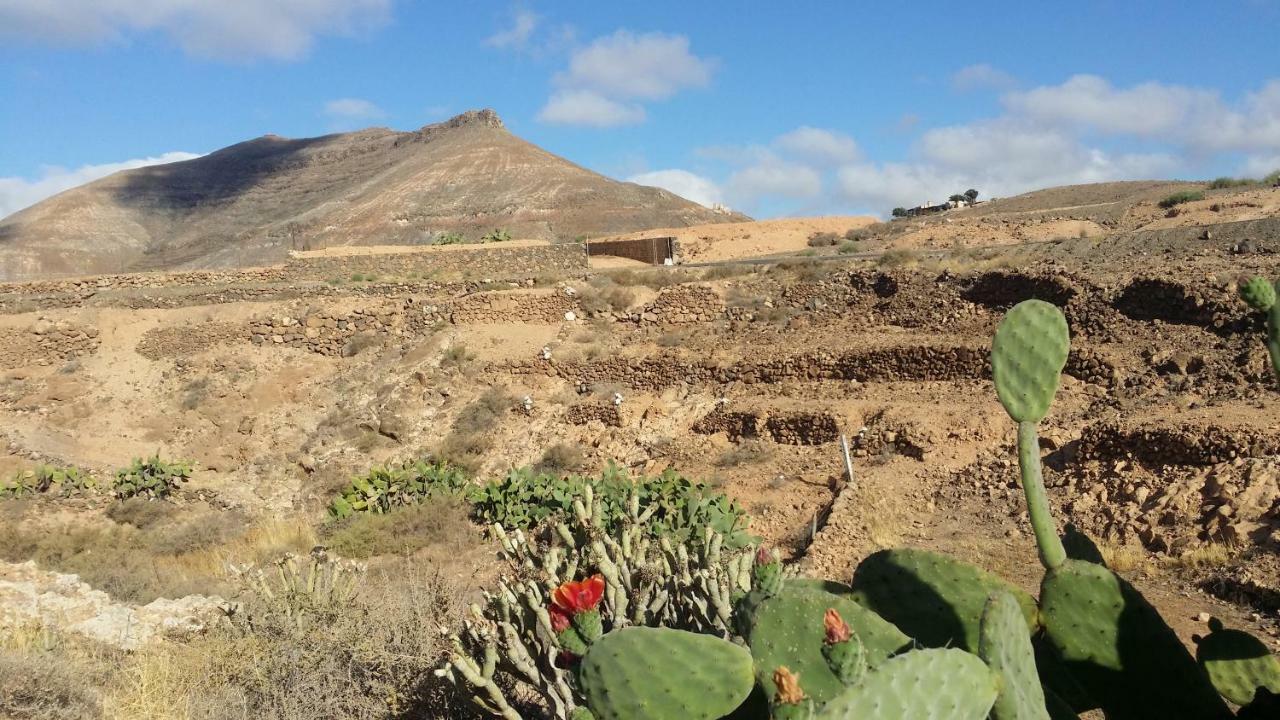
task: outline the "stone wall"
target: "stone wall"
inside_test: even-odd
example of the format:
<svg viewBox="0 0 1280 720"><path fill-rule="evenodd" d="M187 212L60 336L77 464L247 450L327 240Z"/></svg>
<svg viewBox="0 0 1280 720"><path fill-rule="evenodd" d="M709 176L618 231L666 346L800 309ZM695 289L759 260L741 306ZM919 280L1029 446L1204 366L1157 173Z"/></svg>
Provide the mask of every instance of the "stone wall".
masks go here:
<svg viewBox="0 0 1280 720"><path fill-rule="evenodd" d="M571 424L581 426L595 421L609 427L620 427L622 423L619 408L611 402L605 403L583 403L572 405L566 410L565 419Z"/></svg>
<svg viewBox="0 0 1280 720"><path fill-rule="evenodd" d="M0 331L0 368L14 368L32 365L48 365L53 362L70 360L95 352L100 344L97 328L80 326L64 321L54 321L41 317L26 328L13 328Z"/></svg>
<svg viewBox="0 0 1280 720"><path fill-rule="evenodd" d="M549 324L565 321L568 312L582 315L577 299L559 290L527 292L490 292L471 295L453 301L450 312L451 321L456 324L534 323Z"/></svg>
<svg viewBox="0 0 1280 720"><path fill-rule="evenodd" d="M282 270L289 281L321 281L332 278L346 278L353 274L399 277L457 273L466 277L500 279L527 277L554 271L585 271L588 265L585 250L581 244L565 243L548 245L503 247L499 244L429 249L420 251L337 256L307 256L290 258Z"/></svg>
<svg viewBox="0 0 1280 720"><path fill-rule="evenodd" d="M498 280L524 278L556 271L587 271L587 260L584 247L578 243L548 245L520 245L509 247L494 245L424 249L414 251L322 256L291 257L282 265L253 268L122 274L45 281L0 283L0 295L64 295L83 296L110 290L187 287L219 287L248 284L312 283L349 280L352 275L381 278L424 278L437 274L456 274L466 278Z"/></svg>

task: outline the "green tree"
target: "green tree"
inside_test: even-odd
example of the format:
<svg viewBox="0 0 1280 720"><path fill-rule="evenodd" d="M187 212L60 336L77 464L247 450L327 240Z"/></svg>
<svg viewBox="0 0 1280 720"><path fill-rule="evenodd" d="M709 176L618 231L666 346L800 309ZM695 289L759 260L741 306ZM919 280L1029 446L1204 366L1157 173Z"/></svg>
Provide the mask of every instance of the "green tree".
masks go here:
<svg viewBox="0 0 1280 720"><path fill-rule="evenodd" d="M907 210L902 207L895 207L890 214L894 217L905 217L907 214Z"/></svg>
<svg viewBox="0 0 1280 720"><path fill-rule="evenodd" d="M979 195L979 191L975 189L971 188L962 193L965 197L970 203L975 202Z"/></svg>

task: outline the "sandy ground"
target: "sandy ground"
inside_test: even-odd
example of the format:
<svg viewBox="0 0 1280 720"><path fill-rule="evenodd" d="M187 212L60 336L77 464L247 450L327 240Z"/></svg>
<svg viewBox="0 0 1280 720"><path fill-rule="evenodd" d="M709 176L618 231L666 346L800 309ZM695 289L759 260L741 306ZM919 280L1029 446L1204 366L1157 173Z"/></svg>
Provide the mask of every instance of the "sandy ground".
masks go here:
<svg viewBox="0 0 1280 720"><path fill-rule="evenodd" d="M875 218L867 216L827 216L829 217L787 218L739 223L731 223L655 229L642 232L592 239L599 240L675 236L683 252L678 260L683 263L710 262L797 252L806 250L809 236L818 232L833 232L840 235L851 229L862 228L877 222Z"/></svg>

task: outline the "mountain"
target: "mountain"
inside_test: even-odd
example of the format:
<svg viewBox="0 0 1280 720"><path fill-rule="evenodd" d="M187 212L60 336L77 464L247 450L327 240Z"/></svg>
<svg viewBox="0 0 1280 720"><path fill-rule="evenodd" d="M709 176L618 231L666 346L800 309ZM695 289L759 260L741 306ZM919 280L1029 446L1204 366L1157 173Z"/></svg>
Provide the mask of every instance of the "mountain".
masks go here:
<svg viewBox="0 0 1280 720"><path fill-rule="evenodd" d="M616 181L574 164L509 133L493 110L476 110L410 133L378 128L306 139L291 139L270 135L240 143L193 160L124 171L60 194L0 220L0 281L141 270L246 266L280 261L290 249L356 245L423 243L442 232L457 232L473 239L494 228L505 228L514 238L567 239L656 228L746 220L745 216L709 209L661 189Z"/></svg>

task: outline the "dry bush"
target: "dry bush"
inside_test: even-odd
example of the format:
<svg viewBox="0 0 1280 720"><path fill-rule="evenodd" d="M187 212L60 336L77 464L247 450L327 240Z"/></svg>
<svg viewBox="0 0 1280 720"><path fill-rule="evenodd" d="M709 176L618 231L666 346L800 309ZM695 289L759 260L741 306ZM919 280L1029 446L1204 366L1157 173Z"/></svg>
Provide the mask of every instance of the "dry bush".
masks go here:
<svg viewBox="0 0 1280 720"><path fill-rule="evenodd" d="M608 274L614 283L623 286L644 286L656 290L680 283L688 279L685 272L674 269L634 270L615 271Z"/></svg>
<svg viewBox="0 0 1280 720"><path fill-rule="evenodd" d="M807 245L812 248L821 247L834 247L840 242L841 238L839 235L833 232L815 232L810 235L807 241Z"/></svg>
<svg viewBox="0 0 1280 720"><path fill-rule="evenodd" d="M462 409L453 422L452 430L438 446L436 455L466 470L475 472L483 462L485 454L491 449L493 429L501 422L502 417L516 405L517 399L502 387L491 387Z"/></svg>
<svg viewBox="0 0 1280 720"><path fill-rule="evenodd" d="M445 650L443 630L457 627L465 600L458 588L430 566L407 560L393 560L359 575L356 595L327 598L306 593L288 593L276 582L273 567L267 575L272 597L245 585L237 598L245 604L230 623L186 644L153 644L133 654L106 684L110 686L103 717L113 720L305 720L331 718L367 720L391 718L474 718L470 703L432 674Z"/></svg>
<svg viewBox="0 0 1280 720"><path fill-rule="evenodd" d="M409 556L424 548L442 548L451 555L458 555L473 544L475 532L468 519L469 507L463 500L441 496L432 496L420 504L398 508L386 514L358 513L343 520L332 523L321 530L321 540L328 547L342 557L361 558L388 555Z"/></svg>
<svg viewBox="0 0 1280 720"><path fill-rule="evenodd" d="M722 453L715 461L715 465L722 468L735 467L747 464L753 464L765 461L772 455L772 449L759 440L750 440L738 444Z"/></svg>
<svg viewBox="0 0 1280 720"><path fill-rule="evenodd" d="M352 336L343 347L341 352L342 356L348 358L356 356L368 349L382 345L382 339L377 333L363 332Z"/></svg>
<svg viewBox="0 0 1280 720"><path fill-rule="evenodd" d="M758 271L759 267L755 265L739 264L725 264L711 267L703 270L701 274L701 280L716 280L742 276L748 274L752 274Z"/></svg>
<svg viewBox="0 0 1280 720"><path fill-rule="evenodd" d="M460 369L476 357L468 350L464 343L455 343L448 346L443 352L440 363L440 367L444 369Z"/></svg>
<svg viewBox="0 0 1280 720"><path fill-rule="evenodd" d="M693 331L686 329L681 330L673 330L662 333L656 340L656 344L662 347L681 347L687 345L694 335Z"/></svg>
<svg viewBox="0 0 1280 720"><path fill-rule="evenodd" d="M163 520L154 520L143 530L131 524L60 522L32 523L0 519L0 559L16 562L34 559L41 568L79 575L83 581L119 600L143 604L160 597L176 598L191 594L226 595L225 566L228 559L254 559L313 546L316 540L309 527L299 521L273 521L253 527L241 513L198 508L194 513L176 514Z"/></svg>
<svg viewBox="0 0 1280 720"><path fill-rule="evenodd" d="M0 629L0 717L6 718L40 720L87 720L101 716L100 689L108 684L113 669L121 660L123 653L71 637L65 637L40 626L21 626Z"/></svg>
<svg viewBox="0 0 1280 720"><path fill-rule="evenodd" d="M912 249L906 248L895 248L886 251L879 257L876 263L878 267L894 268L905 267L916 263L920 258L920 253Z"/></svg>
<svg viewBox="0 0 1280 720"><path fill-rule="evenodd" d="M561 442L548 447L540 459L533 467L535 473L565 476L580 471L585 465L586 461L584 453L580 445Z"/></svg>
<svg viewBox="0 0 1280 720"><path fill-rule="evenodd" d="M592 279L591 283L578 289L578 301L581 308L587 313L616 312L626 312L636 301L637 296L634 289L616 284L607 276L597 276Z"/></svg>
<svg viewBox="0 0 1280 720"><path fill-rule="evenodd" d="M773 267L773 272L787 274L802 282L813 282L823 279L837 269L829 267L825 263L818 261L794 260L781 262Z"/></svg>

